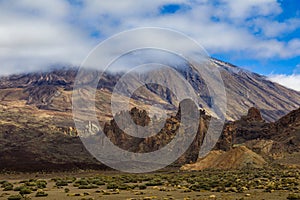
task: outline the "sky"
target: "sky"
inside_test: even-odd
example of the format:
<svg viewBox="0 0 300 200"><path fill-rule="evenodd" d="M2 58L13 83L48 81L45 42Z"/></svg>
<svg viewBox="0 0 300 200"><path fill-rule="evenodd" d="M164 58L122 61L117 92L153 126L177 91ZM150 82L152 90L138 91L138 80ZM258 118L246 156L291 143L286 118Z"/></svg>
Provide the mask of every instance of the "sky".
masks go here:
<svg viewBox="0 0 300 200"><path fill-rule="evenodd" d="M158 27L169 28L183 33L193 38L204 47L211 56L231 63L246 69L266 76L271 80L278 82L286 86L300 91L300 5L299 0L165 0L117 0L113 1L99 0L56 0L46 1L24 0L0 0L0 75L27 72L44 69L56 65L79 65L93 48L102 41L119 32L134 28L145 27Z"/></svg>

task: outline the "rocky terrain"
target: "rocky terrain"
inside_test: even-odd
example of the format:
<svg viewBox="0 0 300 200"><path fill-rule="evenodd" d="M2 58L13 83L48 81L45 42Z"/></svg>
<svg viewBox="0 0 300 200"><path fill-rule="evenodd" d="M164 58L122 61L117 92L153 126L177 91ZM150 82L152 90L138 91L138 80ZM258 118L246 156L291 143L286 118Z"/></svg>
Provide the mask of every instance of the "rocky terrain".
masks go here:
<svg viewBox="0 0 300 200"><path fill-rule="evenodd" d="M247 115L236 121L227 123L224 127L223 133L216 146L214 151L210 152L205 158L199 158L195 164L187 165L183 166L182 169L187 170L201 170L209 168L224 169L237 169L242 168L246 164L251 167L258 168L264 167L267 163L271 164L277 164L292 167L300 166L299 157L299 138L300 128L299 124L300 120L300 109L292 111L292 112L275 122L267 123L262 117L259 110L253 107L249 109L249 110Z"/></svg>
<svg viewBox="0 0 300 200"><path fill-rule="evenodd" d="M79 138L73 121L72 110L72 90L77 71L73 68L56 70L45 72L16 75L0 78L0 168L12 170L66 170L76 168L106 168L98 162L86 151ZM234 66L212 58L213 63L219 67L223 78L227 93L228 101L227 123L224 128L223 133L215 149L228 157L232 154L251 155L256 160L260 155L267 162L286 163L292 165L300 163L297 157L299 142L299 117L300 93L271 82L262 76L242 70ZM149 122L148 110L153 103L160 105L169 111L164 127L155 136L144 139L130 137L121 130L112 118L110 107L110 99L114 86L122 74L104 74L102 82L98 85L96 106L99 121L108 137L117 145L127 150L135 152L147 152L159 149L167 144L177 133L180 122L179 104L168 90L154 85L147 85L136 92L130 102L130 113L136 124L146 126ZM177 69L201 95L203 106L207 112L200 111L198 134L188 151L174 163L176 166L197 161L199 150L208 127L208 123L211 119L209 107L210 99L202 79L197 74L193 74L189 66ZM165 74L156 74L160 78L166 78ZM243 145L242 149L233 149L237 145ZM260 109L251 108L246 116L249 107L255 107ZM117 117L122 117L122 113L118 113Z"/></svg>

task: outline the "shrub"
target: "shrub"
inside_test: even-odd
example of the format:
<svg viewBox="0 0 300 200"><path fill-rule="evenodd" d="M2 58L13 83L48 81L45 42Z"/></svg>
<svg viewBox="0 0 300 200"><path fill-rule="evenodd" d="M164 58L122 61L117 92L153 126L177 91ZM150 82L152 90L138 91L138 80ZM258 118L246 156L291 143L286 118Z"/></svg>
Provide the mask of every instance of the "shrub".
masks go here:
<svg viewBox="0 0 300 200"><path fill-rule="evenodd" d="M16 191L19 191L25 186L19 186L17 187L16 187L12 190Z"/></svg>
<svg viewBox="0 0 300 200"><path fill-rule="evenodd" d="M67 177L66 179L68 183L72 183L76 181L78 179L75 177Z"/></svg>
<svg viewBox="0 0 300 200"><path fill-rule="evenodd" d="M99 186L105 185L105 183L103 181L96 179L94 181L93 179L91 183Z"/></svg>
<svg viewBox="0 0 300 200"><path fill-rule="evenodd" d="M76 180L75 184L84 185L89 185L89 182L86 180L85 179L82 179L77 181Z"/></svg>
<svg viewBox="0 0 300 200"><path fill-rule="evenodd" d="M40 180L36 182L36 185L38 189L42 189L46 188L47 184L47 182L43 180Z"/></svg>
<svg viewBox="0 0 300 200"><path fill-rule="evenodd" d="M30 188L24 187L21 188L19 193L22 195L27 194L31 194L31 192L32 192Z"/></svg>
<svg viewBox="0 0 300 200"><path fill-rule="evenodd" d="M43 191L38 191L35 196L36 197L45 197L49 195Z"/></svg>
<svg viewBox="0 0 300 200"><path fill-rule="evenodd" d="M6 186L5 186L3 190L4 191L9 191L13 190L13 186L14 185L10 184Z"/></svg>
<svg viewBox="0 0 300 200"><path fill-rule="evenodd" d="M8 182L9 181L1 180L0 183L1 185Z"/></svg>
<svg viewBox="0 0 300 200"><path fill-rule="evenodd" d="M38 184L35 182L26 182L25 185L31 187L36 186Z"/></svg>
<svg viewBox="0 0 300 200"><path fill-rule="evenodd" d="M119 186L118 184L118 189L122 190L126 190L130 187L128 185L124 184L120 184Z"/></svg>
<svg viewBox="0 0 300 200"><path fill-rule="evenodd" d="M11 185L12 184L6 181L3 181L2 184L1 188L2 187L3 188L7 186L7 185Z"/></svg>
<svg viewBox="0 0 300 200"><path fill-rule="evenodd" d="M56 182L56 186L60 186L58 187L63 186L68 186L68 182L64 180L59 180Z"/></svg>
<svg viewBox="0 0 300 200"><path fill-rule="evenodd" d="M159 186L163 185L163 184L162 180L158 179L155 179L146 183L146 186Z"/></svg>
<svg viewBox="0 0 300 200"><path fill-rule="evenodd" d="M289 200L300 200L300 195L295 194L293 193L294 194L289 194L287 198Z"/></svg>
<svg viewBox="0 0 300 200"><path fill-rule="evenodd" d="M199 192L201 189L201 188L198 184L194 184L190 186L189 189L195 191Z"/></svg>
<svg viewBox="0 0 300 200"><path fill-rule="evenodd" d="M2 186L0 187L4 188L4 191L6 191L13 190L9 188L13 188L13 184L8 182L3 182Z"/></svg>
<svg viewBox="0 0 300 200"><path fill-rule="evenodd" d="M111 183L107 184L107 189L118 189L118 185L115 183Z"/></svg>
<svg viewBox="0 0 300 200"><path fill-rule="evenodd" d="M22 198L22 196L20 195L12 195L8 197L8 200L21 200Z"/></svg>
<svg viewBox="0 0 300 200"><path fill-rule="evenodd" d="M80 189L96 189L99 187L96 185L91 185L93 184L89 185L81 185L77 188Z"/></svg>
<svg viewBox="0 0 300 200"><path fill-rule="evenodd" d="M129 189L133 190L139 186L136 184L132 185L127 185L127 189Z"/></svg>
<svg viewBox="0 0 300 200"><path fill-rule="evenodd" d="M23 180L19 182L20 184L23 183L27 183L29 181L27 180Z"/></svg>
<svg viewBox="0 0 300 200"><path fill-rule="evenodd" d="M140 185L138 186L140 190L144 190L147 189L147 186L145 185Z"/></svg>

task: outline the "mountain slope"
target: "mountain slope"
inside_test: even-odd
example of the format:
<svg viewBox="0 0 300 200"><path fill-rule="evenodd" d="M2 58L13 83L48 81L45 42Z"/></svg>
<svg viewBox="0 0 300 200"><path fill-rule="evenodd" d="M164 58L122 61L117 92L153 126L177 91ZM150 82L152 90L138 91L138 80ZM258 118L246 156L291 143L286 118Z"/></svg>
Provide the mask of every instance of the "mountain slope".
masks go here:
<svg viewBox="0 0 300 200"><path fill-rule="evenodd" d="M218 66L223 79L227 95L227 111L226 118L229 120L236 120L247 113L248 108L254 106L260 108L263 116L267 121L274 121L291 111L300 107L300 93L284 87L280 85L267 80L266 77L240 69L232 65L212 58L211 62ZM72 90L77 70L75 69L56 70L46 73L33 73L0 78L0 97L2 102L25 101L27 105L33 105L40 109L65 112L71 112L71 108ZM147 105L158 104L167 109L174 112L179 103L169 89L153 84L149 84L137 90L132 98L136 100L133 107L139 104ZM109 121L111 116L110 111L110 97L115 85L121 77L122 73L114 74L110 74L106 73L102 78L98 86L98 100L97 105L99 105L100 120ZM204 80L202 77L194 72L189 64L185 64L187 65L174 68L188 81L195 91L200 97L201 107L210 112L211 99ZM176 90L182 91L186 90L184 85L179 84L178 78L171 74L157 71L149 75L145 74L145 79L150 80L154 77L159 80L164 80L168 85L172 85L176 82ZM124 88L135 86L134 80L131 84ZM102 118L102 115L108 115Z"/></svg>
<svg viewBox="0 0 300 200"><path fill-rule="evenodd" d="M212 60L219 66L224 82L226 89L228 101L228 114L232 119L236 120L240 118L240 116L245 115L248 109L249 108L254 106L260 109L264 118L268 121L274 121L291 111L300 107L300 93L284 87L276 83L271 82L265 77L239 68L230 64L216 60ZM235 110L235 112L230 112L231 108Z"/></svg>

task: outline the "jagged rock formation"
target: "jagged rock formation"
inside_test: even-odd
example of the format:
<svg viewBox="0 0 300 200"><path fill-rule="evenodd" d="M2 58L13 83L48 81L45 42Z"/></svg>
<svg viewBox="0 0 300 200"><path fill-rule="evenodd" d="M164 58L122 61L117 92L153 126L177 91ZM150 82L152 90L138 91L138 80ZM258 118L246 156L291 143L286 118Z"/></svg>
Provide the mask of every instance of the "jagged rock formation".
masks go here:
<svg viewBox="0 0 300 200"><path fill-rule="evenodd" d="M287 115L275 122L267 123L260 117L259 110L252 108L249 111L248 115L243 117L239 120L226 124L221 138L216 146L217 149L228 150L232 149L234 145L243 144L254 151L264 156L270 160L282 159L291 154L299 153L300 147L300 109L293 111ZM300 163L299 162L295 160L296 163ZM281 162L284 164L284 161Z"/></svg>
<svg viewBox="0 0 300 200"><path fill-rule="evenodd" d="M174 138L176 134L179 134L179 127L184 125L184 132L188 132L193 124L182 124L180 120L181 120L181 107L180 105L179 110L175 116L172 116L166 120L164 126L160 131L155 129L151 130L155 135L150 137L144 138L139 138L131 136L125 133L124 130L120 129L119 126L125 126L122 124L117 124L115 119L112 120L104 125L104 132L110 139L114 144L128 151L141 153L152 152L158 150L166 145ZM204 137L207 131L208 125L210 118L209 116L205 115L203 111L199 110L200 117L199 122L199 127L193 127L198 131L196 136L194 140L188 150L177 160L176 165L181 165L185 163L195 162L197 160L201 145ZM138 109L134 107L129 113L136 125L144 126L149 123L149 118L146 112ZM122 118L126 120L120 121L126 125L127 125L127 129L130 129L129 124L130 124L129 119L125 117L125 112L122 112L114 118L118 119ZM180 104L185 103L191 105L194 103L189 100L185 100ZM191 109L196 109L198 108L192 105Z"/></svg>

